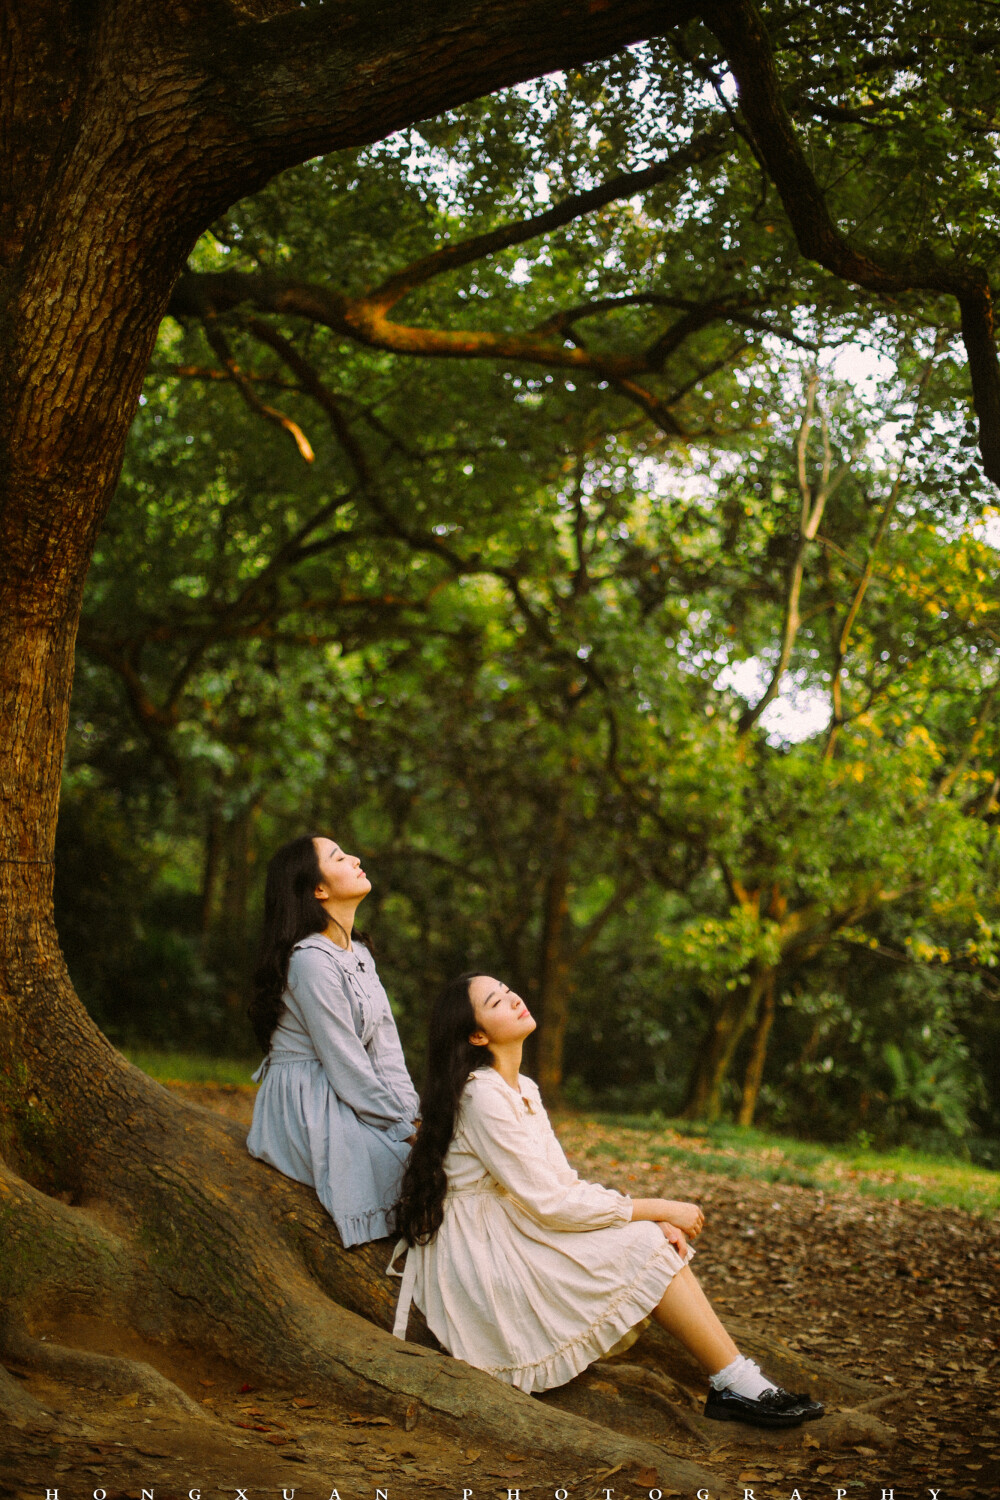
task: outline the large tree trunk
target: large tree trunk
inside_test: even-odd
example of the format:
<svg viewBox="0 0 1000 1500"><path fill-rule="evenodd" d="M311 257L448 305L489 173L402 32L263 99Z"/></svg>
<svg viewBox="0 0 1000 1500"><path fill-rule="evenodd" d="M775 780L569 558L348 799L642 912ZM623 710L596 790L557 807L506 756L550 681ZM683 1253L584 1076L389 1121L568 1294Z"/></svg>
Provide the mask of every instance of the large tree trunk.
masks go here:
<svg viewBox="0 0 1000 1500"><path fill-rule="evenodd" d="M164 2L153 14L133 0L83 8L69 0L5 0L0 35L0 137L5 151L0 199L0 557L0 1024L0 1143L38 1181L82 1170L93 1144L104 1139L103 1090L114 1084L125 1098L132 1088L110 1048L96 1033L73 994L52 923L52 858L78 617L89 560L120 470L123 450L159 321L194 240L219 211L285 166L316 153L379 138L401 124L559 65L595 58L687 17L690 6L627 0L611 8L508 0L417 7L395 0L372 6L370 23L337 7L305 12L287 0L260 0L193 8ZM66 1080L86 1066L90 1104L74 1104Z"/></svg>

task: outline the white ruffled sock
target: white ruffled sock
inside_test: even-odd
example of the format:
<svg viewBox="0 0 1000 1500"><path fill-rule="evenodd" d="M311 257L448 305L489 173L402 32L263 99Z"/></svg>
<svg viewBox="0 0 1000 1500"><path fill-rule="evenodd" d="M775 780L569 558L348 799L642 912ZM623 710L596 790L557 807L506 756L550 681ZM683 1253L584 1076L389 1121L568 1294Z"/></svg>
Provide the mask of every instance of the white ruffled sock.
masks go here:
<svg viewBox="0 0 1000 1500"><path fill-rule="evenodd" d="M756 1363L743 1355L738 1355L730 1364L709 1377L709 1383L715 1390L720 1391L727 1388L739 1395L751 1400L757 1400L764 1392L777 1388L773 1382L764 1377Z"/></svg>

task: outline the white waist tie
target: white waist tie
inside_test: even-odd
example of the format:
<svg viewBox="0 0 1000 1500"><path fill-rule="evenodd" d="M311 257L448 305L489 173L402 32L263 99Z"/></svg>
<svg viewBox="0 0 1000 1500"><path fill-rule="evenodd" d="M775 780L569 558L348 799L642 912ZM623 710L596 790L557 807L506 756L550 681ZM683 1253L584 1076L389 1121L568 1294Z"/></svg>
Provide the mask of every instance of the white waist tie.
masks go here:
<svg viewBox="0 0 1000 1500"><path fill-rule="evenodd" d="M409 1253L409 1247L405 1238L401 1238L396 1245L387 1268L388 1275L401 1277L401 1284L394 1323L392 1331L394 1337L405 1340L416 1274L416 1256ZM394 1269L395 1262L403 1251L407 1252L403 1271Z"/></svg>
<svg viewBox="0 0 1000 1500"><path fill-rule="evenodd" d="M387 1274L402 1278L392 1335L405 1341L417 1270L416 1256L411 1253L406 1238L401 1238L397 1242L387 1268ZM449 1189L445 1196L445 1203L457 1197L488 1195L500 1197L507 1196L507 1191L501 1184L490 1178L480 1180L467 1188ZM402 1271L394 1269L395 1263L403 1251L407 1252L405 1265Z"/></svg>

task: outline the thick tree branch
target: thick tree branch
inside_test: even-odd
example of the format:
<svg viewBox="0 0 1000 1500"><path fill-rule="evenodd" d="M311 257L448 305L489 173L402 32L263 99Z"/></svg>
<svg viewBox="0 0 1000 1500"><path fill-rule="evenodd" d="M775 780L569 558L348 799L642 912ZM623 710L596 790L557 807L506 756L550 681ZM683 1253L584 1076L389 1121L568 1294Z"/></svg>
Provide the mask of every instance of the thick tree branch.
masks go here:
<svg viewBox="0 0 1000 1500"><path fill-rule="evenodd" d="M253 385L238 365L219 326L215 317L210 315L205 318L204 326L207 339L250 409L288 433L292 438L301 457L308 463L314 462L314 453L311 445L300 427L283 413L261 401L254 390Z"/></svg>
<svg viewBox="0 0 1000 1500"><path fill-rule="evenodd" d="M717 125L658 165L618 177L587 192L571 195L547 212L441 248L394 273L373 290L353 296L319 285L259 272L185 273L175 287L168 311L177 318L200 317L225 366L238 379L238 367L219 347L218 317L247 304L256 311L305 318L365 346L416 357L492 359L588 373L611 383L672 436L687 437L671 410L680 396L662 397L640 383L639 376L662 374L666 361L695 334L714 323L729 321L804 343L800 337L761 316L762 295L713 297L697 302L653 292L601 299L550 315L539 326L522 332L428 328L399 323L387 315L401 298L438 275L552 231L611 202L629 196L718 151L729 131ZM582 317L638 304L675 308L682 315L647 347L632 354L592 351L572 326ZM294 350L283 336L266 334L265 325L256 319L253 331L272 346L294 367ZM731 355L698 374L694 383L721 367ZM246 400L260 403L248 386L241 386Z"/></svg>
<svg viewBox="0 0 1000 1500"><path fill-rule="evenodd" d="M692 334L716 321L748 322L739 300L713 299L691 309L650 349L626 355L591 351L564 335L552 337L539 330L510 333L487 330L457 330L403 325L388 318L368 294L350 298L329 288L263 273L235 272L205 273L188 272L178 281L168 311L180 320L196 316L206 320L245 305L259 312L299 317L322 326L367 347L415 357L498 360L590 374L600 379L625 383L643 375L661 375L664 360ZM664 403L644 390L642 404L651 414Z"/></svg>
<svg viewBox="0 0 1000 1500"><path fill-rule="evenodd" d="M189 364L158 365L154 363L147 372L149 378L181 378L211 382L232 384L236 383L233 375L229 370ZM296 391L300 388L292 382L254 372L244 371L241 377L249 383L267 386L285 391Z"/></svg>
<svg viewBox="0 0 1000 1500"><path fill-rule="evenodd" d="M695 5L682 0L445 0L367 0L361 7L330 3L318 8L298 8L264 22L218 25L217 14L196 24L201 35L190 38L205 74L203 109L213 117L211 134L227 143L226 155L242 161L256 186L281 169L322 153L377 141L401 128L497 90L560 68L576 67L683 24L695 14ZM252 188L243 184L231 200Z"/></svg>
<svg viewBox="0 0 1000 1500"><path fill-rule="evenodd" d="M756 305L765 306L765 299L760 296L750 299L720 298L713 304L703 304L661 293L642 292L601 298L560 311L547 318L532 331L538 333L561 332L568 335L579 320L605 312L633 306L664 307L684 313L697 313L699 309L714 305L726 320L771 335L813 353L819 352L816 342L803 337L793 329L751 309Z"/></svg>
<svg viewBox="0 0 1000 1500"><path fill-rule="evenodd" d="M741 109L756 150L775 183L802 253L843 279L873 292L891 294L914 290L948 294L958 300L975 406L979 421L979 445L986 476L1000 486L1000 371L994 335L994 310L989 278L983 266L940 261L928 245L909 260L896 256L890 262L871 249L854 247L835 225L822 190L810 166L784 102L772 47L765 23L752 0L703 0L701 15L724 49L737 84Z"/></svg>

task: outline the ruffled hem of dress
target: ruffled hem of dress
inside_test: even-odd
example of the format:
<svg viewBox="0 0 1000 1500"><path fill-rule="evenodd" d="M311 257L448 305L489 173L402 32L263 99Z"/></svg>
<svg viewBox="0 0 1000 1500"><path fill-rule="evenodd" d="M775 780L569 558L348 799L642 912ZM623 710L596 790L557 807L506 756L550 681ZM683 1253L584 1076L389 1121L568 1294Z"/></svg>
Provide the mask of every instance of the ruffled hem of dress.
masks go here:
<svg viewBox="0 0 1000 1500"><path fill-rule="evenodd" d="M390 1237L395 1231L395 1216L392 1209L374 1209L358 1215L347 1216L337 1215L332 1212L328 1205L323 1205L334 1220L344 1248L378 1239Z"/></svg>
<svg viewBox="0 0 1000 1500"><path fill-rule="evenodd" d="M631 1283L620 1291L596 1323L560 1346L544 1359L524 1365L487 1367L487 1373L527 1393L558 1387L567 1383L610 1350L638 1323L656 1307L673 1277L687 1263L694 1251L690 1249L685 1260L665 1241L650 1258Z"/></svg>

